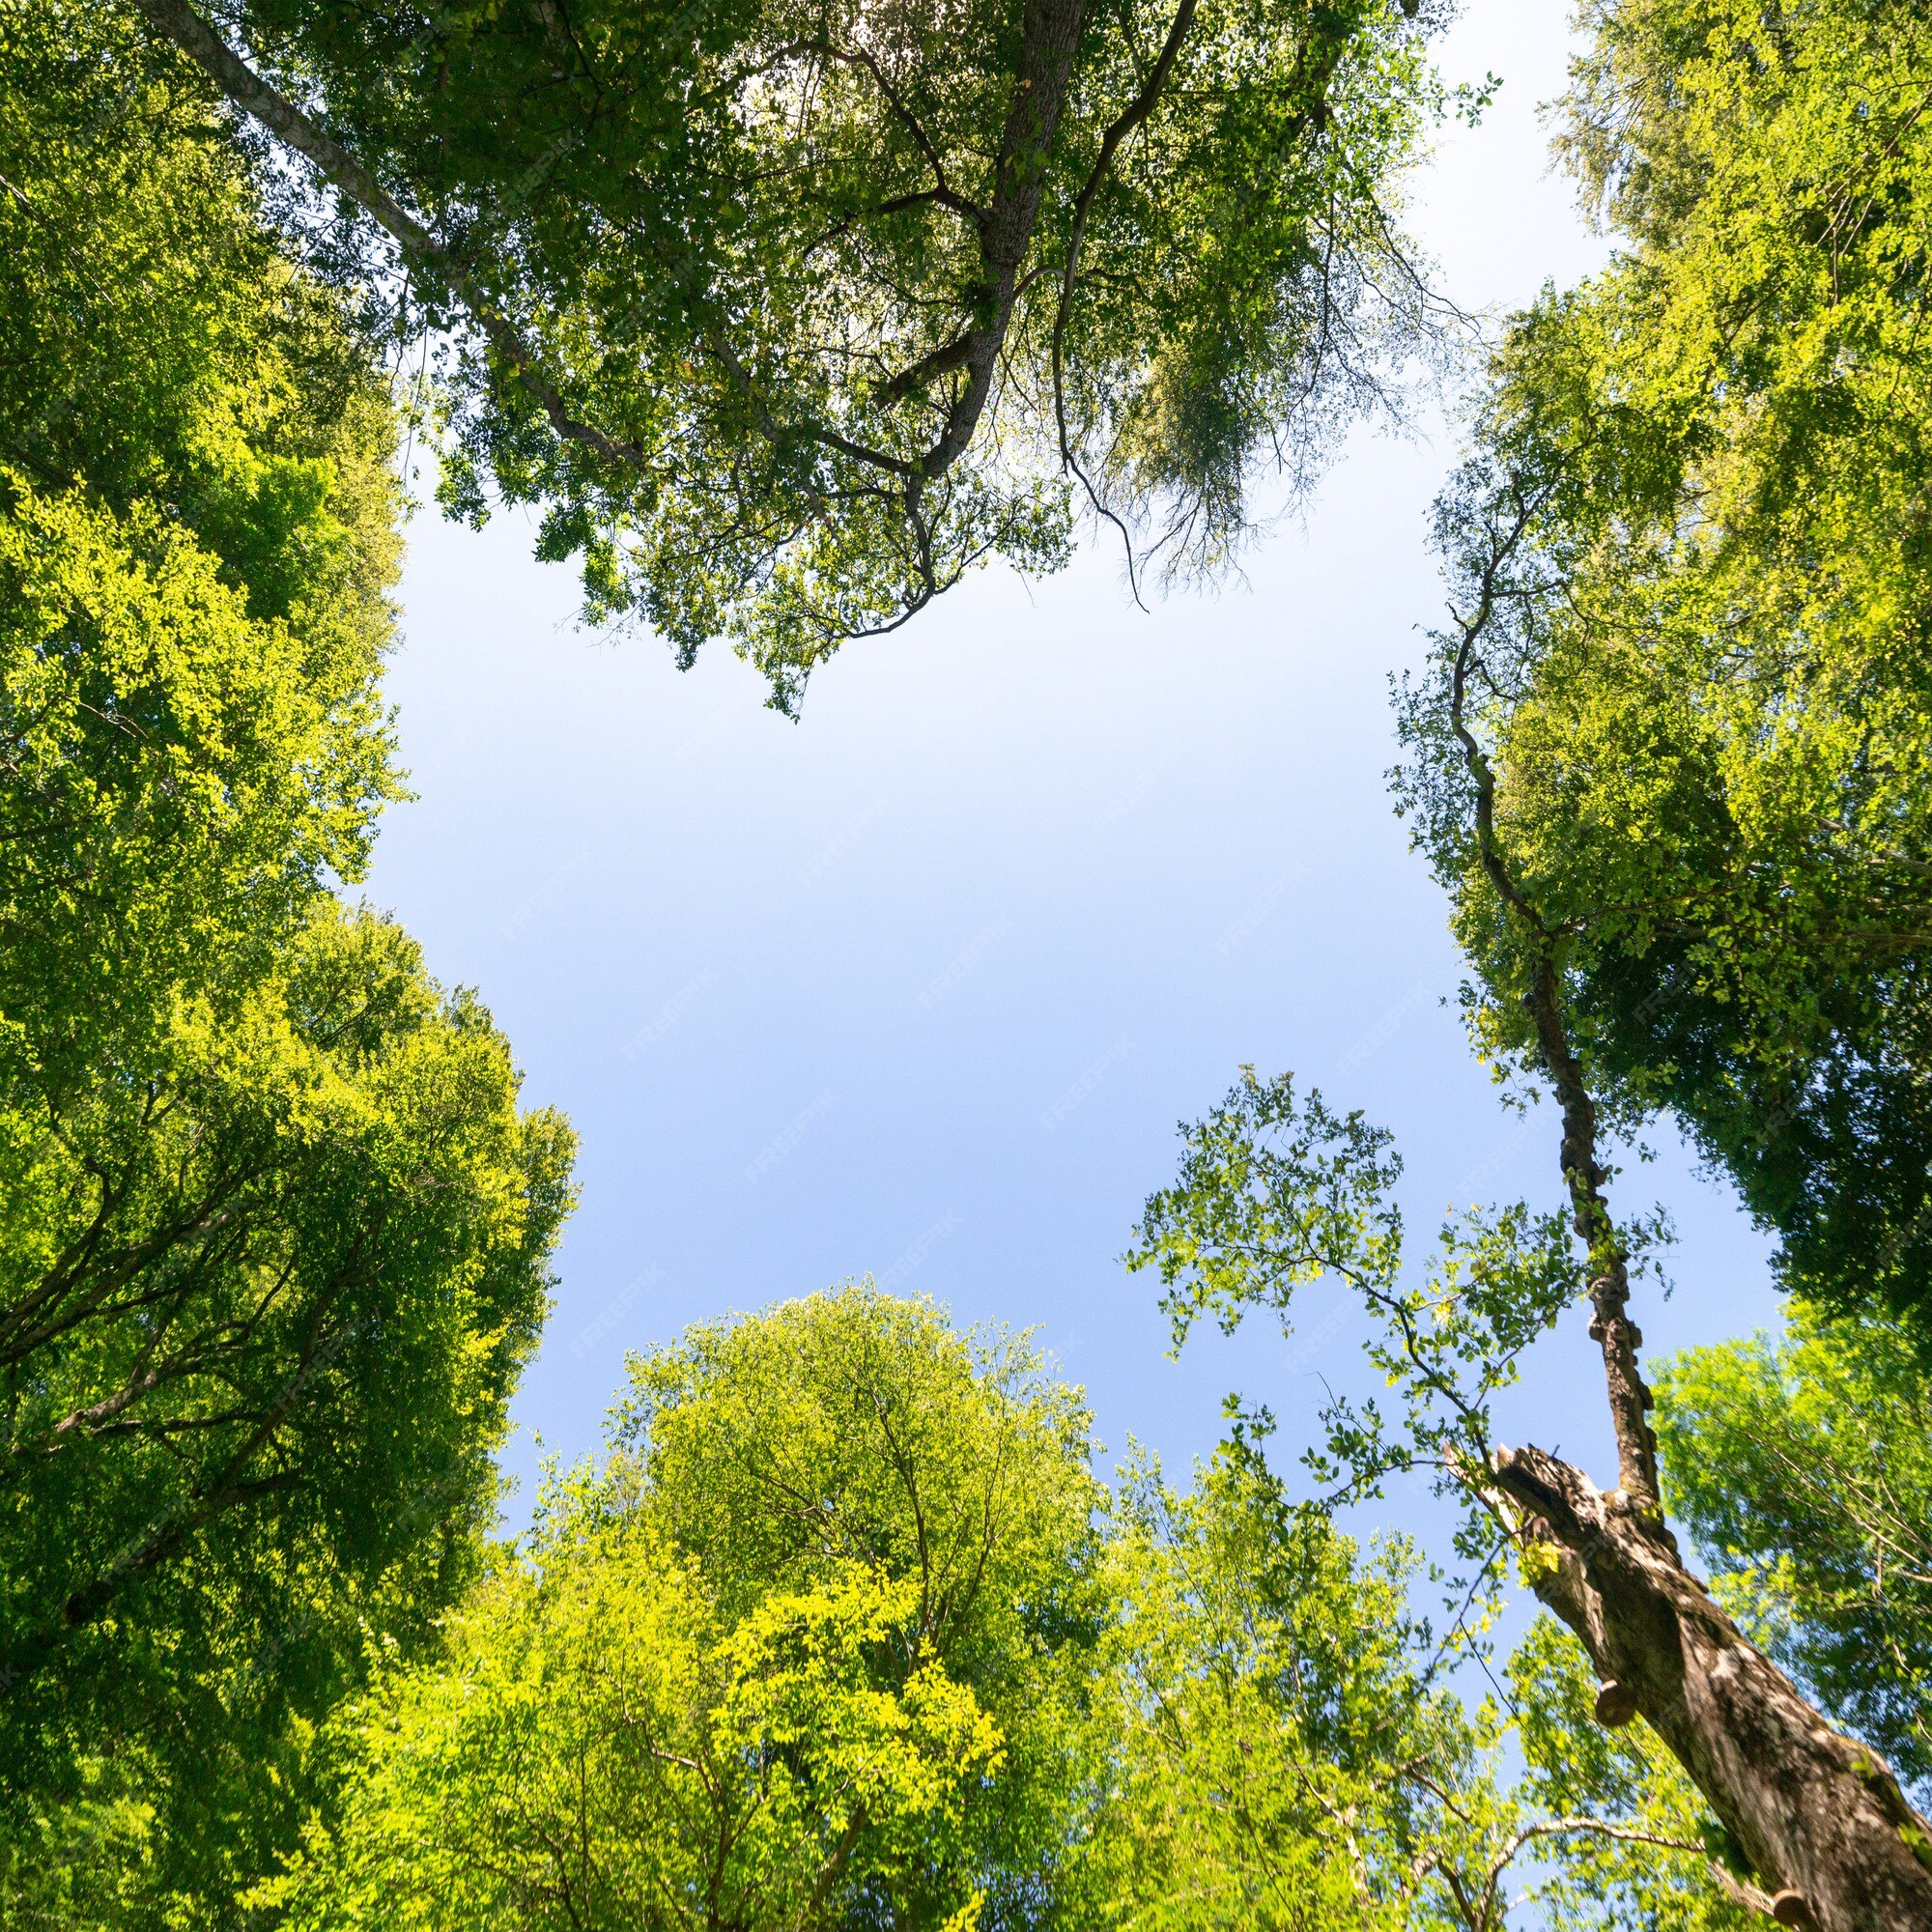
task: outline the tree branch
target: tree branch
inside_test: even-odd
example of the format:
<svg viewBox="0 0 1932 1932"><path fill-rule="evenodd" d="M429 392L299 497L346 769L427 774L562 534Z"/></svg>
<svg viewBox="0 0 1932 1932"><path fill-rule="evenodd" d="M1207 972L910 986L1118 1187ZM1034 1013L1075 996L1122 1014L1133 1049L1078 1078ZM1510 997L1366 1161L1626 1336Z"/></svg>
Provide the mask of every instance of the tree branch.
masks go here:
<svg viewBox="0 0 1932 1932"><path fill-rule="evenodd" d="M1496 612L1500 572L1526 536L1547 494L1539 491L1517 496L1512 520L1500 533L1492 528L1490 550L1479 577L1477 608L1468 618L1456 620L1461 634L1452 667L1449 718L1474 789L1474 825L1479 861L1505 906L1527 936L1533 963L1526 1007L1562 1113L1561 1167L1572 1203L1574 1227L1589 1249L1594 1318L1589 1332L1602 1346L1607 1398L1618 1446L1621 1488L1634 1508L1649 1517L1662 1518L1655 1437L1645 1416L1653 1402L1636 1361L1642 1334L1628 1317L1628 1262L1603 1190L1607 1172L1599 1158L1597 1109L1562 1021L1557 956L1559 936L1514 879L1495 831L1495 772L1466 718L1470 671L1480 668L1478 648Z"/></svg>
<svg viewBox="0 0 1932 1932"><path fill-rule="evenodd" d="M133 0L143 16L208 74L230 100L308 159L339 190L363 209L394 240L417 268L448 288L543 410L556 435L610 461L639 468L645 464L644 454L634 442L610 436L572 413L554 385L544 376L534 351L448 247L391 196L368 169L231 49L185 0Z"/></svg>

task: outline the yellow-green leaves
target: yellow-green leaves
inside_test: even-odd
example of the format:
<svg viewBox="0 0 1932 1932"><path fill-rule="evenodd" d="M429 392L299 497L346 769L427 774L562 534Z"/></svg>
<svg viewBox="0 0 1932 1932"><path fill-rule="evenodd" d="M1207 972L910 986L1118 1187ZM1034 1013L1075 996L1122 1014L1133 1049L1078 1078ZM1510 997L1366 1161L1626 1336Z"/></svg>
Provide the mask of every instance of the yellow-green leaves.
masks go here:
<svg viewBox="0 0 1932 1932"><path fill-rule="evenodd" d="M973 1697L930 1660L892 1686L879 1682L874 1654L902 1629L912 1606L908 1587L856 1568L810 1594L773 1594L737 1625L718 1613L698 1568L636 1525L551 1543L540 1566L508 1565L446 1626L447 1655L436 1668L392 1674L363 1707L355 1733L355 1775L342 1821L260 1895L286 1908L292 1926L394 1925L587 1928L826 1924L836 1901L934 1855L956 1828L965 1794L999 1769L999 1733ZM970 1924L970 1890L957 1910Z"/></svg>
<svg viewBox="0 0 1932 1932"><path fill-rule="evenodd" d="M1108 1560L1121 1603L1101 1695L1112 1753L1094 1854L1100 1920L1128 1932L1187 1932L1204 1925L1325 1932L1497 1932L1530 1902L1550 1926L1742 1932L1751 1921L1725 1894L1699 1835L1701 1806L1686 1776L1642 1725L1612 1735L1591 1721L1588 1670L1567 1634L1541 1623L1507 1665L1508 1699L1469 1706L1437 1676L1440 1658L1410 1602L1415 1556L1399 1541L1362 1554L1316 1506L1294 1502L1250 1442L1225 1445L1183 1496L1146 1465L1129 1471Z"/></svg>
<svg viewBox="0 0 1932 1932"><path fill-rule="evenodd" d="M377 689L397 545L388 399L344 306L293 268L262 227L241 156L203 93L106 10L14 9L0 44L0 1918L77 1926L224 1922L329 1780L317 1724L362 1681L365 1643L416 1647L474 1573L497 1490L491 1451L547 1303L549 1256L570 1197L571 1134L554 1114L522 1111L511 1054L472 995L444 996L391 922L342 906L331 889L361 874L378 811L398 790Z"/></svg>
<svg viewBox="0 0 1932 1932"><path fill-rule="evenodd" d="M1799 1305L1788 1337L1760 1336L1689 1351L1666 1362L1658 1379L1658 1431L1665 1453L1669 1502L1710 1556L1714 1591L1751 1635L1813 1690L1827 1710L1881 1749L1902 1776L1922 1780L1932 1769L1932 1427L1921 1357L1907 1339L1882 1321L1825 1321Z"/></svg>
<svg viewBox="0 0 1932 1932"><path fill-rule="evenodd" d="M160 508L141 498L119 515L80 489L43 493L18 472L0 471L0 705L11 761L0 808L11 858L0 898L5 1009L34 1036L21 1046L50 1080L83 1079L107 1047L101 1030L158 1021L170 1000L218 984L235 954L298 921L327 872L353 879L364 865L375 808L395 789L368 661L344 683L317 665L304 638L285 617L254 618L215 554Z"/></svg>
<svg viewBox="0 0 1932 1932"><path fill-rule="evenodd" d="M897 1922L960 1932L1021 1902L1046 1923L1077 1860L1102 1586L1092 1572L1093 1500L1081 1438L1060 1427L1078 1406L1015 1344L975 1349L929 1307L854 1289L709 1326L637 1366L644 1404L619 1412L614 1459L552 1482L536 1535L447 1622L441 1661L390 1674L354 1720L352 1778L343 1816L270 1890L298 1927L407 1924L516 1928L833 1927L887 1900Z"/></svg>
<svg viewBox="0 0 1932 1932"><path fill-rule="evenodd" d="M857 1817L900 1820L906 1829L905 1849L957 1822L964 1792L974 1778L997 1774L1003 1754L999 1729L967 1689L952 1681L935 1656L923 1652L900 1684L873 1685L856 1663L917 1628L920 1584L910 1576L895 1580L854 1566L841 1566L825 1584L803 1593L776 1593L757 1605L723 1644L730 1688L721 1709L719 1734L739 1758L795 1750L810 1753L811 1776L788 1780L802 1793L808 1784L837 1792L841 1833Z"/></svg>
<svg viewBox="0 0 1932 1932"><path fill-rule="evenodd" d="M1286 1317L1294 1291L1331 1272L1383 1293L1393 1289L1402 1262L1402 1221L1389 1194L1402 1170L1389 1134L1355 1113L1337 1115L1316 1091L1297 1100L1292 1074L1264 1082L1247 1066L1236 1088L1204 1121L1183 1128L1185 1151L1177 1184L1149 1198L1127 1266L1157 1268L1177 1350L1199 1316L1211 1312L1230 1332L1252 1306L1274 1307Z"/></svg>
<svg viewBox="0 0 1932 1932"><path fill-rule="evenodd" d="M1785 1281L1835 1306L1914 1309L1932 1293L1926 941L1932 860L1932 697L1926 612L1932 609L1932 400L1922 345L1932 130L1924 115L1932 44L1921 7L1812 4L1776 14L1727 0L1620 0L1591 9L1570 146L1628 242L1602 275L1516 318L1493 362L1470 461L1438 503L1437 526L1460 618L1492 607L1468 677L1464 713L1494 769L1498 850L1562 952L1577 1042L1626 1121L1667 1106L1728 1169L1753 1213L1779 1235ZM1505 1064L1532 1049L1520 1003L1526 956L1468 842L1473 800L1442 724L1451 648L1404 705L1417 831L1457 897L1456 925L1482 978L1478 1037Z"/></svg>

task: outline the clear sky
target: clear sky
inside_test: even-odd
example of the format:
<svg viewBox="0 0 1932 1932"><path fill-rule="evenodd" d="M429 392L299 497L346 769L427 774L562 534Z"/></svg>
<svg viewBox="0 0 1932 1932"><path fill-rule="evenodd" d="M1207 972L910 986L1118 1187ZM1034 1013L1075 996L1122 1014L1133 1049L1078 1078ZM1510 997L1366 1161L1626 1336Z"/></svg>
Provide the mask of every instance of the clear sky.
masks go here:
<svg viewBox="0 0 1932 1932"><path fill-rule="evenodd" d="M720 647L683 675L650 636L601 637L575 627L572 573L531 562L529 522L510 514L475 535L419 514L403 591L406 640L389 676L417 799L387 817L368 895L400 914L444 982L478 985L526 1069L526 1098L565 1108L582 1137L582 1203L564 1238L556 1311L519 1399L510 1468L528 1475L534 1432L567 1457L594 1446L626 1352L702 1318L871 1273L888 1286L940 1296L961 1318L1032 1325L1090 1396L1111 1453L1135 1435L1178 1465L1213 1444L1227 1389L1271 1401L1292 1432L1328 1377L1346 1378L1363 1322L1333 1292L1317 1290L1294 1340L1257 1322L1233 1343L1203 1337L1175 1364L1150 1284L1118 1265L1143 1198L1174 1172L1176 1122L1209 1108L1245 1064L1296 1073L1397 1130L1419 1236L1452 1198L1558 1198L1553 1113L1509 1116L1462 1038L1442 901L1391 813L1383 774L1395 755L1385 683L1441 610L1423 523L1454 440L1358 438L1308 511L1250 556L1245 584L1133 609L1105 544L1041 586L985 573L893 637L848 647L815 677L799 725L763 709L761 681ZM1559 5L1476 0L1443 50L1451 79L1505 79L1480 129L1446 131L1413 222L1463 307L1508 306L1603 258L1548 161L1535 106L1560 88L1567 43ZM1653 1350L1773 1320L1759 1242L1722 1191L1670 1147L1622 1183L1627 1211L1662 1198L1678 1215L1677 1293L1639 1314ZM1537 1353L1511 1429L1612 1471L1595 1358L1577 1317Z"/></svg>

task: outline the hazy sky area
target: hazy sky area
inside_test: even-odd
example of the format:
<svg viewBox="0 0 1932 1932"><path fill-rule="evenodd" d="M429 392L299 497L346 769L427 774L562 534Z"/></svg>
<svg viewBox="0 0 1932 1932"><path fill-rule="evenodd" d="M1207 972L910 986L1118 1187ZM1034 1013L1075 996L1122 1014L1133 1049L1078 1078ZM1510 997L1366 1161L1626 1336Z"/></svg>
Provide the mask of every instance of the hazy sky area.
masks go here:
<svg viewBox="0 0 1932 1932"><path fill-rule="evenodd" d="M1390 810L1388 673L1415 660L1442 595L1424 544L1427 506L1455 451L1441 434L1408 443L1358 437L1309 510L1248 558L1247 583L1132 608L1108 543L1043 585L982 573L895 636L847 647L814 678L799 725L764 709L762 681L720 646L684 675L650 636L600 637L575 627L575 575L530 560L531 523L506 514L476 535L418 514L403 593L406 639L388 680L418 800L386 817L369 893L418 935L440 979L478 985L526 1068L526 1099L564 1107L582 1136L582 1205L565 1236L556 1311L519 1398L509 1466L528 1478L532 1431L566 1457L593 1447L627 1351L704 1318L870 1273L890 1288L938 1295L963 1320L1036 1325L1069 1376L1087 1386L1110 1453L1138 1436L1179 1470L1216 1440L1229 1388L1271 1402L1291 1433L1330 1378L1348 1378L1364 1323L1336 1290L1316 1289L1293 1341L1264 1321L1170 1362L1153 1283L1118 1265L1144 1196L1174 1174L1177 1122L1211 1107L1245 1063L1297 1074L1397 1131L1418 1254L1446 1200L1558 1197L1553 1109L1509 1115L1463 1039L1443 902ZM1506 85L1478 131L1451 128L1420 186L1413 226L1463 307L1510 306L1603 258L1548 158L1534 105L1559 91L1568 43L1560 6L1475 0L1442 53L1451 80L1500 72ZM1775 1319L1760 1242L1721 1188L1670 1150L1616 1190L1626 1213L1662 1198L1679 1219L1675 1299L1643 1290L1638 1312L1652 1353ZM1576 1314L1543 1350L1506 1429L1614 1473L1594 1351Z"/></svg>

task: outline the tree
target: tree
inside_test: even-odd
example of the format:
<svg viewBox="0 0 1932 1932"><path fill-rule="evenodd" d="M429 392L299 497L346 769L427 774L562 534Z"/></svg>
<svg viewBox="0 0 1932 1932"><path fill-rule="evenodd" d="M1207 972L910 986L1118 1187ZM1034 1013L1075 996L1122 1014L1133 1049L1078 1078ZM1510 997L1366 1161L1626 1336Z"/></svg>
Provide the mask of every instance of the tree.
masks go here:
<svg viewBox="0 0 1932 1932"><path fill-rule="evenodd" d="M1252 1307L1291 1314L1296 1290L1328 1274L1350 1285L1378 1321L1365 1352L1401 1406L1331 1398L1308 1462L1330 1510L1375 1499L1394 1473L1421 1471L1463 1508L1456 1545L1467 1603L1481 1605L1512 1552L1525 1581L1578 1639L1599 1682L1593 1714L1613 1728L1641 1717L1712 1807L1719 1864L1736 1859L1751 1904L1826 1932L1932 1922L1932 1837L1876 1751L1833 1730L1770 1659L1754 1648L1684 1565L1662 1514L1635 1327L1628 1313L1630 1268L1644 1232L1610 1221L1588 1092L1554 1030L1571 1214L1532 1215L1523 1206L1469 1213L1442 1229L1440 1259L1420 1282L1406 1271L1403 1217L1390 1195L1401 1172L1385 1132L1250 1071L1222 1107L1182 1132L1186 1149L1178 1184L1150 1198L1129 1264L1159 1271L1179 1343L1199 1317L1212 1312L1231 1330ZM1534 1446L1508 1448L1492 1439L1492 1404L1517 1378L1524 1351L1584 1293L1592 1302L1622 1480L1605 1492L1580 1469Z"/></svg>
<svg viewBox="0 0 1932 1932"><path fill-rule="evenodd" d="M1729 1932L1750 1917L1712 1868L1694 1791L1652 1739L1597 1731L1579 1661L1542 1625L1510 1663L1506 1711L1490 1697L1470 1712L1448 1681L1453 1644L1437 1639L1411 1605L1417 1564L1406 1545L1389 1543L1365 1563L1321 1504L1293 1500L1262 1453L1266 1436L1240 1423L1186 1496L1174 1494L1151 1467L1132 1471L1117 1507L1112 1563L1122 1607L1107 1682L1112 1701L1114 1794L1097 1834L1110 1923L1131 1932L1224 1925L1497 1932L1532 1901L1550 1926L1654 1926ZM1527 1766L1513 1790L1505 1774L1504 1748L1512 1741Z"/></svg>
<svg viewBox="0 0 1932 1932"><path fill-rule="evenodd" d="M1628 5L1601 10L1573 125L1573 150L1634 241L1611 271L1571 298L1550 295L1511 328L1473 423L1475 451L1437 503L1452 612L1426 672L1404 691L1402 793L1476 971L1467 998L1479 1046L1500 1072L1554 1098L1580 1278L1547 1304L1559 1276L1532 1269L1454 1346L1475 1382L1441 1373L1463 1314L1424 1341L1421 1315L1348 1229L1385 1187L1349 1137L1339 1253L1394 1323L1387 1365L1422 1401L1408 1431L1499 1523L1540 1597L1583 1642L1611 1722L1640 1713L1684 1766L1787 1919L1829 1927L1932 1923L1932 1837L1875 1751L1834 1731L1685 1568L1668 1527L1629 1293L1642 1231L1612 1216L1607 1135L1668 1103L1737 1175L1754 1210L1781 1233L1784 1280L1833 1304L1910 1308L1924 1278L1917 1003L1925 802L1922 667L1916 662L1922 394L1909 264L1921 244L1915 181L1925 23L1906 11ZM1540 1449L1496 1450L1480 1428L1492 1371L1527 1340L1526 1320L1581 1292L1590 1298L1621 1467L1610 1492ZM1375 1429L1337 1440L1343 1458L1380 1452ZM1284 1184L1291 1197L1326 1184L1319 1161Z"/></svg>
<svg viewBox="0 0 1932 1932"><path fill-rule="evenodd" d="M1516 1720L1542 1786L1527 1804L1499 1791L1501 1722L1490 1704L1472 1719L1438 1674L1443 1651L1409 1609L1405 1550L1364 1564L1321 1510L1290 1503L1251 1432L1238 1432L1185 1497L1140 1465L1112 1505L1088 1474L1084 1406L1023 1343L957 1335L936 1309L857 1286L699 1328L636 1361L606 1463L551 1478L536 1527L446 1623L443 1654L389 1669L343 1725L354 1769L340 1813L259 1896L298 1932L360 1925L603 1927L1103 1925L1130 1932L1207 1924L1501 1932L1519 1861L1532 1854L1568 1861L1534 1893L1573 1922L1729 1932L1744 1921L1712 1877L1688 1783L1655 1747L1621 1739L1576 1748L1570 1706L1589 1695L1574 1665L1532 1644L1516 1672Z"/></svg>
<svg viewBox="0 0 1932 1932"><path fill-rule="evenodd" d="M1667 1502L1714 1565L1713 1591L1759 1644L1810 1688L1826 1710L1886 1753L1904 1775L1923 1784L1932 1774L1932 1451L1922 1356L1899 1332L1879 1321L1826 1322L1799 1302L1784 1339L1758 1337L1688 1351L1662 1364L1658 1378L1658 1430L1670 1473Z"/></svg>
<svg viewBox="0 0 1932 1932"><path fill-rule="evenodd" d="M480 518L487 495L546 505L540 555L582 555L591 614L639 611L687 661L708 638L729 635L791 709L811 668L845 639L894 628L989 555L1037 572L1063 560L1076 507L1143 533L1151 561L1179 573L1215 568L1238 543L1263 455L1298 480L1431 331L1430 305L1394 224L1399 182L1438 104L1420 0L1182 1L1102 11L1074 0L821 9L774 0L346 10L297 0L246 0L205 17L183 0L134 0L143 18L308 167L354 219L344 272L386 262L405 327L449 327L445 502ZM327 203L303 223L342 259Z"/></svg>
<svg viewBox="0 0 1932 1932"><path fill-rule="evenodd" d="M1444 502L1442 520L1459 608L1425 680L1406 693L1404 724L1412 757L1403 784L1439 875L1457 895L1457 917L1483 977L1476 1007L1479 1036L1497 1062L1551 1090L1562 1119L1560 1160L1585 1267L1621 1470L1617 1488L1605 1493L1574 1467L1530 1447L1465 1463L1481 1487L1492 1477L1511 1535L1539 1555L1530 1572L1535 1590L1580 1637L1606 1685L1607 1711L1643 1714L1696 1781L1753 1869L1823 1927L1932 1920L1932 1865L1926 1830L1877 1753L1832 1731L1780 1670L1747 1641L1686 1568L1663 1521L1655 1438L1645 1415L1653 1401L1639 1367L1640 1332L1629 1317L1630 1259L1642 1232L1614 1221L1605 1189L1611 1178L1590 1069L1568 1026L1577 933L1557 885L1537 869L1534 840L1520 863L1509 733L1548 582L1548 559L1534 539L1544 490L1475 460Z"/></svg>
<svg viewBox="0 0 1932 1932"><path fill-rule="evenodd" d="M297 1928L372 1922L557 1927L904 1924L956 1929L1056 1923L1087 1789L1081 1711L1102 1621L1085 1409L1022 1342L960 1337L932 1307L856 1287L691 1329L679 1343L636 1358L606 1464L554 1480L527 1552L508 1559L452 1624L446 1657L386 1680L355 1722L358 1765L341 1822L273 1889Z"/></svg>
<svg viewBox="0 0 1932 1932"><path fill-rule="evenodd" d="M0 1787L7 1918L57 1925L221 1921L326 1783L314 1725L360 1677L369 1634L414 1645L474 1572L497 1491L490 1456L546 1303L549 1254L569 1197L570 1133L554 1115L520 1113L510 1052L472 995L442 996L393 923L337 902L330 884L360 874L380 805L396 790L377 688L395 550L391 413L347 316L271 244L205 96L106 17L46 8L12 21L0 47L0 296L14 347L0 374L0 1383L6 1425L0 1517Z"/></svg>
<svg viewBox="0 0 1932 1932"><path fill-rule="evenodd" d="M246 177L213 121L205 91L99 12L45 8L11 20L0 49L0 314L15 351L0 369L0 448L9 755L1 803L12 862L0 883L0 961L13 1069L58 1089L89 1081L144 1028L167 1024L163 992L220 986L303 920L324 880L360 878L381 807L399 792L376 684L393 620L386 599L398 560L393 412L339 304L295 270L260 225Z"/></svg>
<svg viewBox="0 0 1932 1932"><path fill-rule="evenodd" d="M1004 1775L969 1815L983 1923L990 1928L1050 1918L1070 1789L1079 1794L1081 1712L1105 1609L1097 1581L1099 1487L1090 1472L1089 1417L1080 1392L1055 1379L1025 1338L958 1336L932 1306L855 1290L781 1305L766 1321L696 1326L674 1348L639 1358L617 1421L617 1443L639 1461L650 1496L680 1547L696 1553L727 1600L744 1577L742 1606L761 1579L803 1584L833 1557L919 1581L913 1622L902 1631L895 1671L909 1669L922 1644L985 1708L1003 1739ZM942 1866L900 1881L900 1908L938 1919L958 1907L957 1876Z"/></svg>
<svg viewBox="0 0 1932 1932"><path fill-rule="evenodd" d="M1932 869L1925 489L1932 472L1932 404L1919 334L1932 137L1923 115L1932 36L1923 8L1823 1L1770 11L1724 0L1631 0L1597 8L1570 112L1568 151L1626 244L1604 274L1518 317L1500 349L1477 416L1473 464L1442 500L1442 540L1471 585L1507 526L1510 555L1488 620L1479 705L1494 767L1496 849L1562 944L1566 1024L1621 1125L1668 1109L1732 1178L1758 1222L1777 1236L1781 1282L1829 1308L1918 1320L1932 1301L1932 1009L1927 1009L1927 881ZM1485 984L1482 1025L1499 1051L1534 1051L1518 923L1471 871L1457 915ZM1446 736L1432 756L1446 776L1463 761ZM1467 782L1435 786L1465 818Z"/></svg>
<svg viewBox="0 0 1932 1932"><path fill-rule="evenodd" d="M295 1927L370 1924L560 1927L822 1924L847 1889L889 1890L908 1866L952 1849L972 1785L1000 1775L999 1734L976 1700L930 1661L883 1689L871 1662L910 1622L918 1586L853 1567L810 1591L774 1593L738 1623L720 1616L701 1573L640 1530L598 1533L574 1524L538 1540L535 1566L506 1566L448 1623L439 1666L384 1685L358 1739L365 1760L335 1838L317 1840L309 1862L266 1889ZM971 1894L950 1924L973 1922Z"/></svg>

